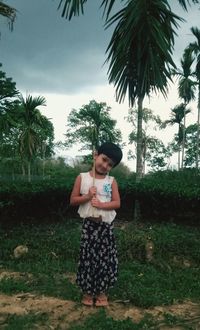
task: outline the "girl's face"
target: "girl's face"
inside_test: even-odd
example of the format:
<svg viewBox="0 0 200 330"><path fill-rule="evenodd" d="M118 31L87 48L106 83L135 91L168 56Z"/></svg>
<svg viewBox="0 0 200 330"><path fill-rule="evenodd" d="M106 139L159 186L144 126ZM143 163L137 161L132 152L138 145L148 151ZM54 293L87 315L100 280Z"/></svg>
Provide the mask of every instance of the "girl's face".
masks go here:
<svg viewBox="0 0 200 330"><path fill-rule="evenodd" d="M109 157L104 154L99 154L101 155L95 154L94 158L95 160L95 169L97 174L101 175L105 175L111 170L114 165L114 163Z"/></svg>

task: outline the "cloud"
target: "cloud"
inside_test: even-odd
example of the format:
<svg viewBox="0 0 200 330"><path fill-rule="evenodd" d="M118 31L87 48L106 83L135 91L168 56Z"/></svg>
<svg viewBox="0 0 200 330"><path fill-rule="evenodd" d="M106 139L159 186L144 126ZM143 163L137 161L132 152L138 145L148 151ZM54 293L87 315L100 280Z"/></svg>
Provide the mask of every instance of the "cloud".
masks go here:
<svg viewBox="0 0 200 330"><path fill-rule="evenodd" d="M0 45L2 49L1 54L1 61L6 72L8 72L16 82L19 89L49 92L70 93L68 94L79 92L93 86L106 82L106 67L102 68L105 58L105 51L108 39L109 32L104 30L101 15L95 2L88 2L84 16L75 18L70 22L61 17L61 11L57 11L57 6L60 1L38 0L13 0L11 4L18 10L17 20L12 33L5 28L3 30Z"/></svg>
<svg viewBox="0 0 200 330"><path fill-rule="evenodd" d="M105 51L111 37L112 29L104 30L102 16L102 10L98 9L101 2L92 1L88 1L85 6L85 12L84 16L76 17L69 21L61 17L61 11L57 10L59 0L10 0L9 4L18 10L17 19L14 26L14 31L11 33L6 26L1 27L2 36L0 41L1 53L0 61L2 62L4 71L16 82L19 90L43 93L76 94L82 92L91 90L96 86L108 83L107 71L108 67L103 65L106 58ZM183 11L177 1L170 1L172 8L179 16L186 18L187 23L180 23L180 27L176 41L174 56L177 65L187 43L192 37L190 31L191 24L197 24L199 12L196 6L191 6L187 13Z"/></svg>

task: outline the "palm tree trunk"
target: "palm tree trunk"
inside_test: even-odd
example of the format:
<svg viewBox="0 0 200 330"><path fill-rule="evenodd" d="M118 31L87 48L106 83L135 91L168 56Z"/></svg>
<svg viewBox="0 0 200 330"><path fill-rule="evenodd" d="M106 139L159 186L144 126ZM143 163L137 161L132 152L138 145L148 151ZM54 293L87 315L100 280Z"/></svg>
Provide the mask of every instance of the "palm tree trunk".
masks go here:
<svg viewBox="0 0 200 330"><path fill-rule="evenodd" d="M182 147L182 155L181 166L182 170L184 166L184 160L185 144L185 139L186 123L186 115L185 111L186 109L186 105L185 103L184 116L183 130L183 134Z"/></svg>
<svg viewBox="0 0 200 330"><path fill-rule="evenodd" d="M24 177L26 173L25 172L25 167L23 161L22 161L21 165L22 173L23 178Z"/></svg>
<svg viewBox="0 0 200 330"><path fill-rule="evenodd" d="M179 144L178 157L178 172L180 169L180 146Z"/></svg>
<svg viewBox="0 0 200 330"><path fill-rule="evenodd" d="M29 160L27 165L28 169L28 182L31 182L31 163Z"/></svg>
<svg viewBox="0 0 200 330"><path fill-rule="evenodd" d="M200 84L199 82L198 89L198 112L197 127L197 133L196 148L196 167L198 170L199 164L199 144L200 128L199 126L200 122Z"/></svg>
<svg viewBox="0 0 200 330"><path fill-rule="evenodd" d="M137 151L136 170L136 183L137 183L141 180L143 172L142 152L142 126L143 108L142 109L143 102L143 98L141 97L139 98L138 99L138 109L137 128ZM136 192L135 198L134 217L134 222L136 223L141 219L141 215L140 204L137 194L137 190Z"/></svg>
<svg viewBox="0 0 200 330"><path fill-rule="evenodd" d="M142 177L143 173L143 169L142 154L142 126L143 108L142 109L143 102L143 98L140 97L138 100L138 110L137 127L137 154L136 171L136 182L139 182Z"/></svg>

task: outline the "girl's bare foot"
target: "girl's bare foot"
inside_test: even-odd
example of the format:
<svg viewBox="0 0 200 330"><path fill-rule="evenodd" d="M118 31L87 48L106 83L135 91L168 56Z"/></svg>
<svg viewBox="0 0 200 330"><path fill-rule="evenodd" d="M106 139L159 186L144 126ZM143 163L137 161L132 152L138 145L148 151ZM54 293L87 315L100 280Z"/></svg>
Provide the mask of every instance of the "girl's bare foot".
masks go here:
<svg viewBox="0 0 200 330"><path fill-rule="evenodd" d="M82 304L83 304L87 306L92 306L93 304L93 296L91 295L85 294L82 299Z"/></svg>
<svg viewBox="0 0 200 330"><path fill-rule="evenodd" d="M100 307L104 307L108 306L108 300L106 295L105 294L101 294L97 296L96 299L95 306Z"/></svg>

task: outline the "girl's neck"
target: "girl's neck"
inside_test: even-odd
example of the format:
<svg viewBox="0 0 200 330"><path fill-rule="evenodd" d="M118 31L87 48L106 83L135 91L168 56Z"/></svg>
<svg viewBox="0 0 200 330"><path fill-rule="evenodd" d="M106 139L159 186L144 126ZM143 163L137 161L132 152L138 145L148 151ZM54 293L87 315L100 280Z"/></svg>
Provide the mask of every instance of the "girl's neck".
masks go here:
<svg viewBox="0 0 200 330"><path fill-rule="evenodd" d="M105 178L107 174L100 174L92 169L90 172L90 174L91 176L96 178L97 179L104 179Z"/></svg>

